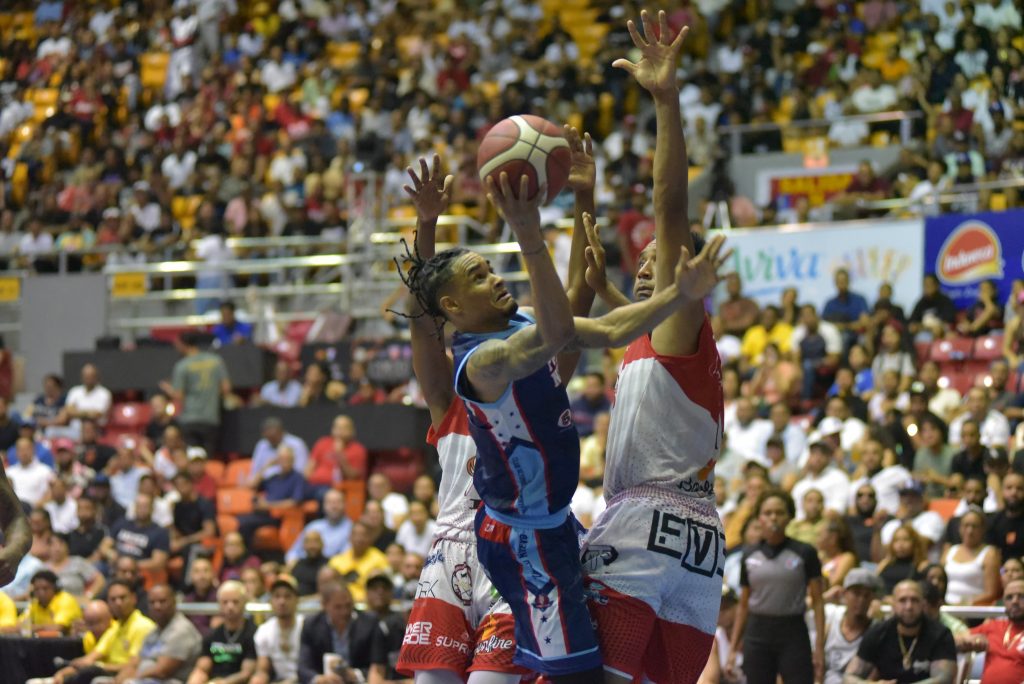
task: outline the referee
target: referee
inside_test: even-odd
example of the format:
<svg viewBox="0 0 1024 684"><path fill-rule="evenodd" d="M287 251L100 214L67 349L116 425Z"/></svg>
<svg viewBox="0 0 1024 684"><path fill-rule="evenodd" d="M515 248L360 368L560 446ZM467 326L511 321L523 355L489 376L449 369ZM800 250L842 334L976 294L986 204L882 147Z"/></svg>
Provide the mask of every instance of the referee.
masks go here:
<svg viewBox="0 0 1024 684"><path fill-rule="evenodd" d="M737 677L736 656L742 646L744 672L749 684L775 684L779 675L785 684L810 684L823 676L824 654L824 619L821 567L815 548L785 536L785 528L795 514L795 506L791 496L779 490L772 490L761 496L755 509L762 526L764 538L760 544L745 551L741 563L741 593L738 613L732 635L727 671ZM809 595L812 603L817 637L813 657L805 618L805 597Z"/></svg>

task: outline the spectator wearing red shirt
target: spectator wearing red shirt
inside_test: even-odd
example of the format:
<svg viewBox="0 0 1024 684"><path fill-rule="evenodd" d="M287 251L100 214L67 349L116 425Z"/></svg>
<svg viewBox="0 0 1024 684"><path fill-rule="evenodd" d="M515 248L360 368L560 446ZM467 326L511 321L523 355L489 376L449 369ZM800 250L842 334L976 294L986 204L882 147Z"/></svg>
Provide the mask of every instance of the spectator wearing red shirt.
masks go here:
<svg viewBox="0 0 1024 684"><path fill-rule="evenodd" d="M335 484L348 480L359 480L365 477L368 456L366 448L356 439L356 430L353 422L348 416L339 415L333 421L330 435L321 438L313 445L305 470L305 475L310 488L310 495L320 501L326 492Z"/></svg>
<svg viewBox="0 0 1024 684"><path fill-rule="evenodd" d="M988 682L1017 682L1024 681L1024 580L1016 580L1008 583L1004 590L1003 597L1007 619L990 620L956 637L957 648L961 651L985 652L985 662L982 680Z"/></svg>
<svg viewBox="0 0 1024 684"><path fill-rule="evenodd" d="M218 486L217 481L206 472L207 453L203 447L193 446L187 448L187 471L192 478L194 491L201 497L215 502Z"/></svg>
<svg viewBox="0 0 1024 684"><path fill-rule="evenodd" d="M641 252L654 237L655 229L654 221L646 212L646 196L643 185L633 191L631 198L631 206L620 215L617 228L622 258L622 267L624 272L634 275L638 268L638 262Z"/></svg>

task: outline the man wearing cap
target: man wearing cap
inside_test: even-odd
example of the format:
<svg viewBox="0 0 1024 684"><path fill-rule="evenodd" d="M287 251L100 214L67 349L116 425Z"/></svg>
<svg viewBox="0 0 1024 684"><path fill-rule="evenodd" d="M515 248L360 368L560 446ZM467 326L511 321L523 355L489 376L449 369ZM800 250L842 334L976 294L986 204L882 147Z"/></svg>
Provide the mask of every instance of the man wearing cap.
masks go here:
<svg viewBox="0 0 1024 684"><path fill-rule="evenodd" d="M867 681L914 682L926 681L932 684L952 684L956 671L956 647L952 635L948 629L926 615L922 587L915 580L904 580L897 584L893 593L893 616L869 628L864 635L855 655L846 668L843 684L860 684Z"/></svg>
<svg viewBox="0 0 1024 684"><path fill-rule="evenodd" d="M60 589L58 578L52 570L46 569L35 572L31 580L32 598L21 619L26 620L31 624L33 632L50 632L57 631L67 634L74 622L82 618L81 609L76 599L68 593Z"/></svg>
<svg viewBox="0 0 1024 684"><path fill-rule="evenodd" d="M79 461L75 455L75 445L70 439L60 438L52 442L55 463L54 467L56 476L64 482L69 496L73 499L78 499L84 492L89 483L96 475L95 471Z"/></svg>
<svg viewBox="0 0 1024 684"><path fill-rule="evenodd" d="M47 493L50 481L55 477L54 471L40 462L35 456L34 443L30 438L19 438L14 446L18 462L7 468L7 477L10 481L18 498L33 507L40 504Z"/></svg>
<svg viewBox="0 0 1024 684"><path fill-rule="evenodd" d="M797 506L797 518L803 518L802 500L808 490L815 489L821 492L825 499L825 509L843 514L847 508L850 483L847 474L832 464L833 454L832 446L820 441L811 444L802 477L793 486L791 494Z"/></svg>
<svg viewBox="0 0 1024 684"><path fill-rule="evenodd" d="M928 510L924 496L924 484L917 480L909 479L899 486L899 507L895 518L886 523L882 528L880 538L882 545L888 547L896 530L904 524L910 523L916 532L928 541L930 545L938 544L942 539L945 529L945 521L937 512Z"/></svg>
<svg viewBox="0 0 1024 684"><path fill-rule="evenodd" d="M301 635L303 630L304 620L303 616L297 614L298 598L297 582L290 575L277 575L270 587L270 602L273 616L257 629L254 638L257 660L256 673L251 680L251 684L270 684L271 682L296 681L298 677L298 667Z"/></svg>
<svg viewBox="0 0 1024 684"><path fill-rule="evenodd" d="M857 652L864 634L873 623L869 613L873 600L881 595L882 585L878 577L868 570L861 568L855 568L846 575L843 584L843 605L825 604L825 669L824 684L842 684L844 674L847 665Z"/></svg>
<svg viewBox="0 0 1024 684"><path fill-rule="evenodd" d="M201 446L188 447L186 454L187 462L186 470L192 478L197 495L211 501L215 501L218 487L217 481L206 471L207 453Z"/></svg>
<svg viewBox="0 0 1024 684"><path fill-rule="evenodd" d="M1024 580L1016 580L1008 583L1003 592L1003 600L1006 610L1006 618L990 620L955 638L958 650L981 652L985 653L985 663L981 681L990 682L1024 682L1024 647L1021 642L1024 637Z"/></svg>
<svg viewBox="0 0 1024 684"><path fill-rule="evenodd" d="M386 638L380 623L375 615L354 610L354 602L351 594L341 581L333 581L325 584L320 591L323 611L306 620L301 631L298 677L299 684L335 684L351 680L349 670L360 670L363 674L378 677L382 680L386 675L388 656ZM330 659L328 653L338 657L339 663L325 673L325 662Z"/></svg>
<svg viewBox="0 0 1024 684"><path fill-rule="evenodd" d="M36 422L31 418L26 418L22 417L18 427L19 431L19 438L26 438L32 441L36 458L42 463L52 469L55 465L53 454L49 448L42 442L35 439L35 433L37 426ZM17 461L16 445L13 445L7 449L7 464L14 465Z"/></svg>

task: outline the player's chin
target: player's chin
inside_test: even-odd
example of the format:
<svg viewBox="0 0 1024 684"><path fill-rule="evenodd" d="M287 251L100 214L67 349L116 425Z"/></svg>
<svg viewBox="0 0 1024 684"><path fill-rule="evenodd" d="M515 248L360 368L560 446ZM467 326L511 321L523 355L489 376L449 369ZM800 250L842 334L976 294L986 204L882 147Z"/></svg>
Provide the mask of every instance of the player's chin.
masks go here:
<svg viewBox="0 0 1024 684"><path fill-rule="evenodd" d="M519 305L517 301L511 296L500 298L497 304L499 310L505 315L509 317L513 316L518 311Z"/></svg>
<svg viewBox="0 0 1024 684"><path fill-rule="evenodd" d="M643 301L648 299L652 296L653 292L653 288L646 286L640 286L634 288L633 294L636 301Z"/></svg>

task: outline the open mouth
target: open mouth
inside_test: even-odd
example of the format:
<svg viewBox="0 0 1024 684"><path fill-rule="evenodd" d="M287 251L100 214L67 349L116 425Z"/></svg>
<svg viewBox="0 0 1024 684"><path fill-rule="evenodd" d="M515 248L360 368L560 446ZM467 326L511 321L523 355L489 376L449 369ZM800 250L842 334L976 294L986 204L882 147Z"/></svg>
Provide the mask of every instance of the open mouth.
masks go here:
<svg viewBox="0 0 1024 684"><path fill-rule="evenodd" d="M512 299L512 295L507 291L505 291L498 296L496 300L499 303L503 303L507 301Z"/></svg>
<svg viewBox="0 0 1024 684"><path fill-rule="evenodd" d="M635 290L636 297L650 297L653 292L653 288L647 285L638 286Z"/></svg>

